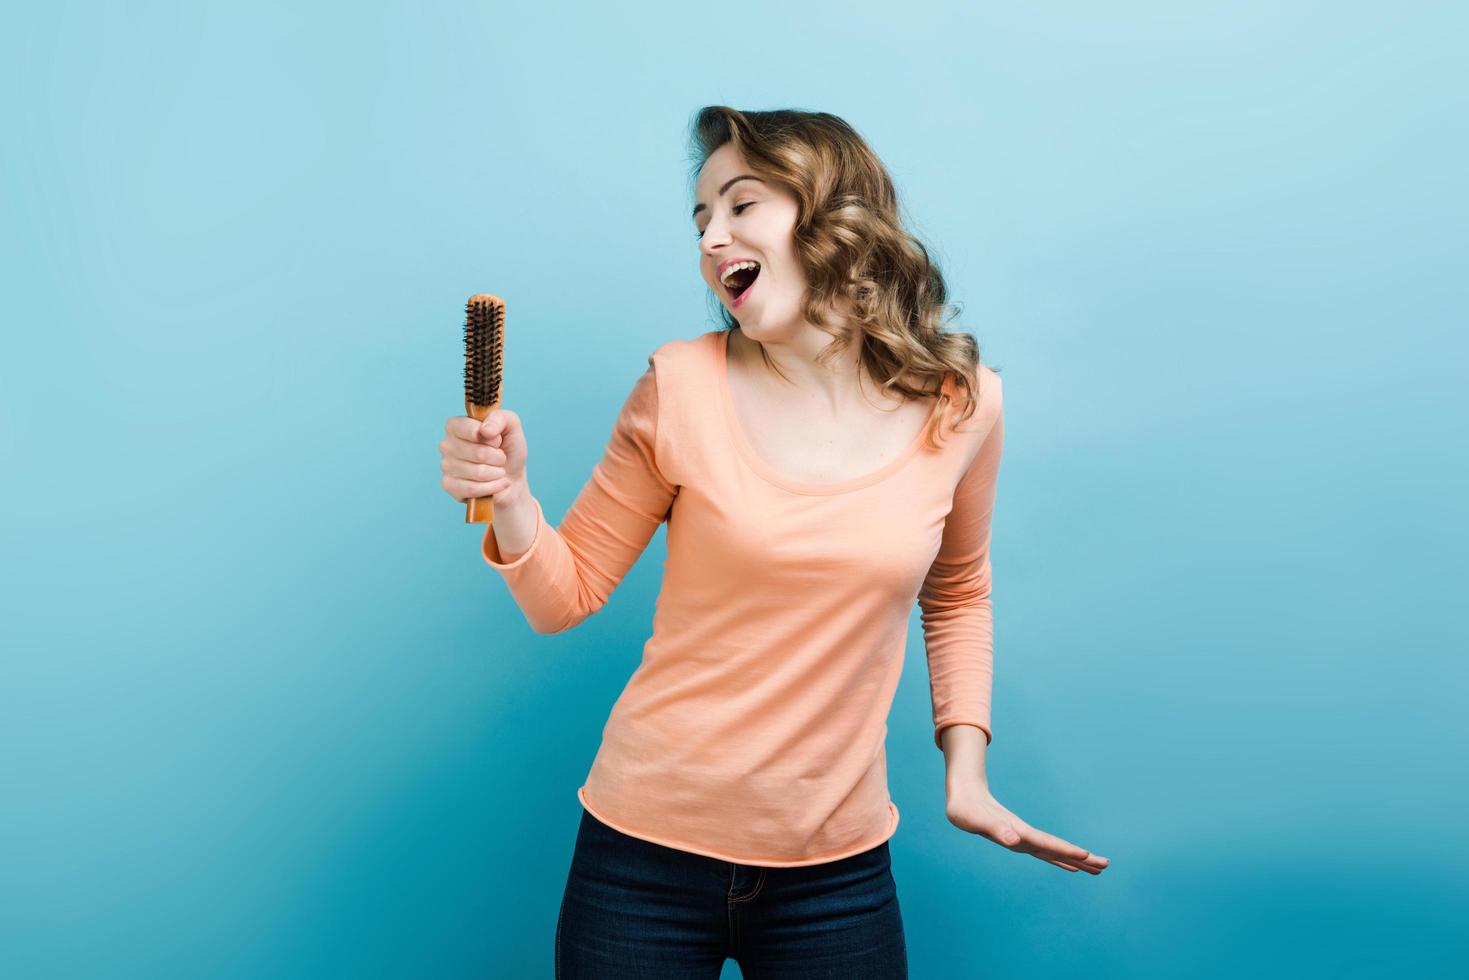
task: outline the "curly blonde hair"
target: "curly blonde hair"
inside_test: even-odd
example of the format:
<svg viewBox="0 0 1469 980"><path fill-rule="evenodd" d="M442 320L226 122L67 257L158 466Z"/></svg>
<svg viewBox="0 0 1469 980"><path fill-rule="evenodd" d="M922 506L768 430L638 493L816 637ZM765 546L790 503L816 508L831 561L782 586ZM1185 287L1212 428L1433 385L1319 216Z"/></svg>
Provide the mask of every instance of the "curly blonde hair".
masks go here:
<svg viewBox="0 0 1469 980"><path fill-rule="evenodd" d="M947 303L946 281L921 242L903 227L894 184L881 161L851 125L833 114L795 110L741 111L725 106L705 106L697 112L691 127L692 182L696 182L709 156L726 143L732 143L755 175L792 193L799 203L793 245L809 286L801 304L804 319L835 338L818 359L826 361L860 343L862 367L881 390L911 398L938 397L926 431L928 446L939 449L944 440L941 429L951 407L957 408L954 426L973 415L977 403L980 359L977 341L969 333L942 329L960 311ZM832 308L851 311L845 328L828 325L827 314ZM727 331L740 324L720 303L720 315ZM960 396L953 406L943 382L951 377Z"/></svg>

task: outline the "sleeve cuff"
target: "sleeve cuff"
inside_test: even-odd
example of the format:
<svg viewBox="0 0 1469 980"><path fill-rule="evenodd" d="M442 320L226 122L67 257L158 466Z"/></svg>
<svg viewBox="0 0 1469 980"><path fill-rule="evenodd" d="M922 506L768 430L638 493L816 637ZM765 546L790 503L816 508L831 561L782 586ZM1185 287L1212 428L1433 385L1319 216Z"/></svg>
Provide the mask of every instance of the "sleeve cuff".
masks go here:
<svg viewBox="0 0 1469 980"><path fill-rule="evenodd" d="M531 559L537 552L542 536L542 529L545 523L545 519L539 500L532 495L531 500L535 504L536 514L536 523L532 541L528 549L512 562L503 562L493 528L493 524L487 525L482 542L482 556L487 564L501 572L516 569Z"/></svg>
<svg viewBox="0 0 1469 980"><path fill-rule="evenodd" d="M986 746L992 743L992 734L988 725L977 721L956 719L951 721L946 721L936 726L934 732L934 740L936 747L942 751L941 733L945 728L960 724L971 725L980 729L986 738Z"/></svg>

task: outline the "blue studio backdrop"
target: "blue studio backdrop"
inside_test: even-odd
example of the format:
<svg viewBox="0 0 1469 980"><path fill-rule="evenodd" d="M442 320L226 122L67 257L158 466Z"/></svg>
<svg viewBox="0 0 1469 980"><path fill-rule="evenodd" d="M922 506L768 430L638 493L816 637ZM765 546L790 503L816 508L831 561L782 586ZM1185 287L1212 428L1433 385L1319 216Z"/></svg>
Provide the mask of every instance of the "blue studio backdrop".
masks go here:
<svg viewBox="0 0 1469 980"><path fill-rule="evenodd" d="M526 421L532 487L555 524L587 479L649 351L716 327L690 221L688 123L701 105L826 110L851 121L889 166L916 234L931 248L982 354L1005 375L1007 433L994 528L995 684L990 787L1026 821L1111 858L1101 877L1066 873L949 825L916 614L888 735L890 787L903 818L891 847L914 977L1447 977L1462 969L1466 946L1465 734L1466 265L1465 6L1449 3L1210 2L813 4L85 3L57 0L0 12L0 468L0 977L547 977L584 780L608 713L647 639L665 546L662 530L602 611L565 635L533 634L439 479L445 419L462 413L463 303L476 291L508 298L505 403Z"/></svg>

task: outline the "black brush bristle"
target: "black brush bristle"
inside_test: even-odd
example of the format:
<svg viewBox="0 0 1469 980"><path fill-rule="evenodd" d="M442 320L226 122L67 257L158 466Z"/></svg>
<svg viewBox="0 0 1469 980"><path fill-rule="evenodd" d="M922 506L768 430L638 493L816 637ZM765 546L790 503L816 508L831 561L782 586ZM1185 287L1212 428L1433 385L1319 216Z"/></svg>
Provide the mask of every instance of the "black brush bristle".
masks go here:
<svg viewBox="0 0 1469 980"><path fill-rule="evenodd" d="M469 298L466 309L465 343L466 347L465 374L465 397L468 404L487 406L496 405L500 402L503 364L504 330L504 301L498 297L486 294L477 294Z"/></svg>

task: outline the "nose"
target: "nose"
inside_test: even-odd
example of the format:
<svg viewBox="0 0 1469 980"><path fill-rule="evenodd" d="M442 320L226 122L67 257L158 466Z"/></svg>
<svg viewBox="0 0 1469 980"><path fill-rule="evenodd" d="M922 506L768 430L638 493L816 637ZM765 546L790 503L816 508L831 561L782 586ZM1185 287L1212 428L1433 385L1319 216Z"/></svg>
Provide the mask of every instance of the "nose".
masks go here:
<svg viewBox="0 0 1469 980"><path fill-rule="evenodd" d="M717 254L715 250L728 244L729 236L726 230L722 227L722 223L717 219L711 219L698 241L701 253L711 257Z"/></svg>

